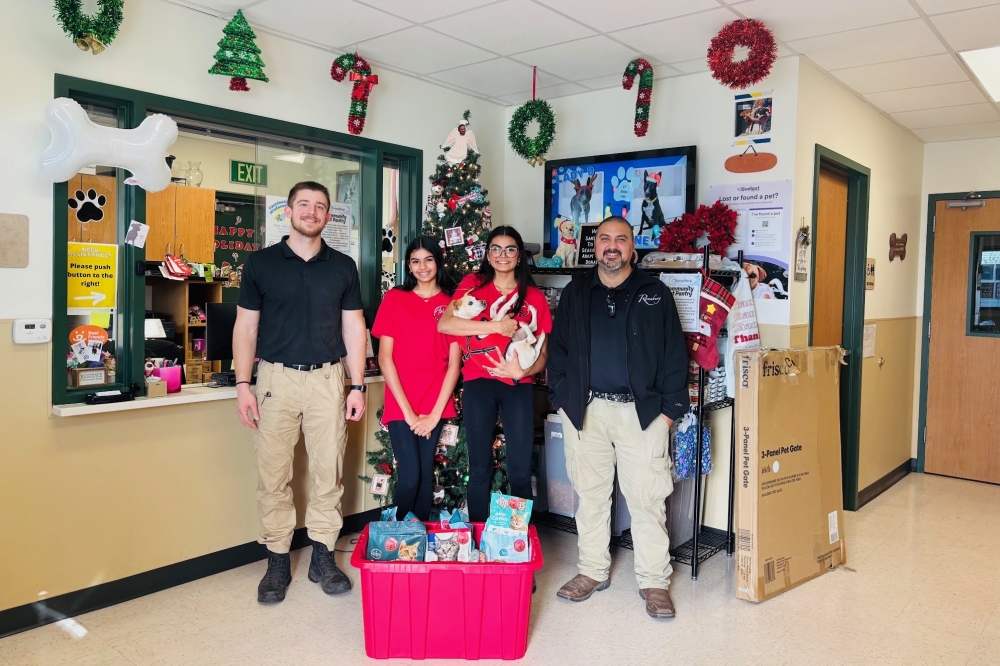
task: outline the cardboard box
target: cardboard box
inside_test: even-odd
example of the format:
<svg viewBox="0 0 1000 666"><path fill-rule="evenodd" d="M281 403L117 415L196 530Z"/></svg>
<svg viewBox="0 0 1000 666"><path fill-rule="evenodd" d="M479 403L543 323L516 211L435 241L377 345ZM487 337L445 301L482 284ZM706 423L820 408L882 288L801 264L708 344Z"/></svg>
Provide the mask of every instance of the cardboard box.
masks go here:
<svg viewBox="0 0 1000 666"><path fill-rule="evenodd" d="M737 461L736 528L737 550L736 597L756 602L766 600L847 562L843 515L839 398L842 349L834 347L785 350L755 350L737 353L738 378L736 392Z"/></svg>
<svg viewBox="0 0 1000 666"><path fill-rule="evenodd" d="M149 398L166 397L167 393L167 389L166 382L155 377L147 378L146 385L146 397Z"/></svg>

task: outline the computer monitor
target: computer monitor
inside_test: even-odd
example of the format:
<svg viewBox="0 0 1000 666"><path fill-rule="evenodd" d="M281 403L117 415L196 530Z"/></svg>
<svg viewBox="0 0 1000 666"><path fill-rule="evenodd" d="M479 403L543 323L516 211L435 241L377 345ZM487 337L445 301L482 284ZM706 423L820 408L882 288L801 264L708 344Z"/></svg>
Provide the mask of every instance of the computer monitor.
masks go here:
<svg viewBox="0 0 1000 666"><path fill-rule="evenodd" d="M233 359L232 342L237 313L237 303L206 303L206 360L213 361L227 361Z"/></svg>

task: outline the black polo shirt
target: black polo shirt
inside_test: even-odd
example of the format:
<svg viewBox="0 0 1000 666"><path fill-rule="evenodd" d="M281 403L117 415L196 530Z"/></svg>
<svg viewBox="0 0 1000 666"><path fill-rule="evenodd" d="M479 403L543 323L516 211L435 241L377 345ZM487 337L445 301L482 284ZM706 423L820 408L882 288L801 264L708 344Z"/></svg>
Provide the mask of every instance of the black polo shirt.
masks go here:
<svg viewBox="0 0 1000 666"><path fill-rule="evenodd" d="M634 278L636 268L624 282L613 289L609 289L601 282L598 270L595 270L591 288L590 327L590 389L597 392L616 393L630 393L627 360L627 311L631 294L635 292ZM610 291L615 305L615 314L612 318L608 313L608 296Z"/></svg>
<svg viewBox="0 0 1000 666"><path fill-rule="evenodd" d="M319 253L308 261L303 260L287 246L287 235L281 242L250 254L243 267L238 305L243 308L261 312L256 356L266 361L288 365L313 365L339 361L347 352L342 333L341 312L363 309L357 267L350 257L329 247L323 242Z"/></svg>

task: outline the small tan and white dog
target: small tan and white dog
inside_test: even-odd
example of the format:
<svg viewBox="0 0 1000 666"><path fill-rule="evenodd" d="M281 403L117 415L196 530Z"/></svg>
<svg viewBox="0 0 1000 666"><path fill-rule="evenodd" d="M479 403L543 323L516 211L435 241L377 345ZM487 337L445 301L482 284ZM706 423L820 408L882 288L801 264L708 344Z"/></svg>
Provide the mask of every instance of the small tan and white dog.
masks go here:
<svg viewBox="0 0 1000 666"><path fill-rule="evenodd" d="M538 357L546 336L544 332L536 337L534 334L537 329L537 309L530 305L526 306L532 317L530 322L518 322L519 329L511 339L505 354L506 361L512 361L516 358L523 371L529 369ZM485 301L474 298L470 293L453 302L454 313L456 317L472 320L486 310L487 305ZM490 321L498 321L507 315L517 300L517 293L513 292L509 297L502 296L489 307ZM487 336L476 336L481 339Z"/></svg>
<svg viewBox="0 0 1000 666"><path fill-rule="evenodd" d="M558 217L554 220L554 225L560 234L558 247L554 255L562 260L562 266L566 268L572 268L576 266L577 252L577 226L571 219Z"/></svg>

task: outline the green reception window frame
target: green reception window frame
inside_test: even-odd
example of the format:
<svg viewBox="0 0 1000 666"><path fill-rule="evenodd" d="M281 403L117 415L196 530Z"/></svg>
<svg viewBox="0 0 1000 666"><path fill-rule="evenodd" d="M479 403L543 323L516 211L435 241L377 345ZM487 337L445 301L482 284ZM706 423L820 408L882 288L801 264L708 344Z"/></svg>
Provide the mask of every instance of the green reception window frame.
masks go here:
<svg viewBox="0 0 1000 666"><path fill-rule="evenodd" d="M404 247L418 235L420 227L423 151L414 148L241 112L57 74L54 80L54 97L69 97L81 103L116 109L121 129L135 128L146 118L148 110L291 140L307 141L334 148L347 148L361 153L360 169L362 186L361 203L360 264L364 313L370 328L380 302L382 193L382 166L387 158L397 162L400 170L399 215L399 241ZM119 300L121 304L116 382L99 390L128 390L132 384L144 385L143 323L145 307L145 277L135 274L137 262L145 260L145 250L121 242L128 220L146 221L146 192L140 188L124 185L124 170L118 169ZM54 405L80 403L95 389L73 389L66 386L66 352L59 340L68 340L67 291L67 242L66 207L68 183L53 184L53 329L52 400ZM404 274L399 265L397 275Z"/></svg>

